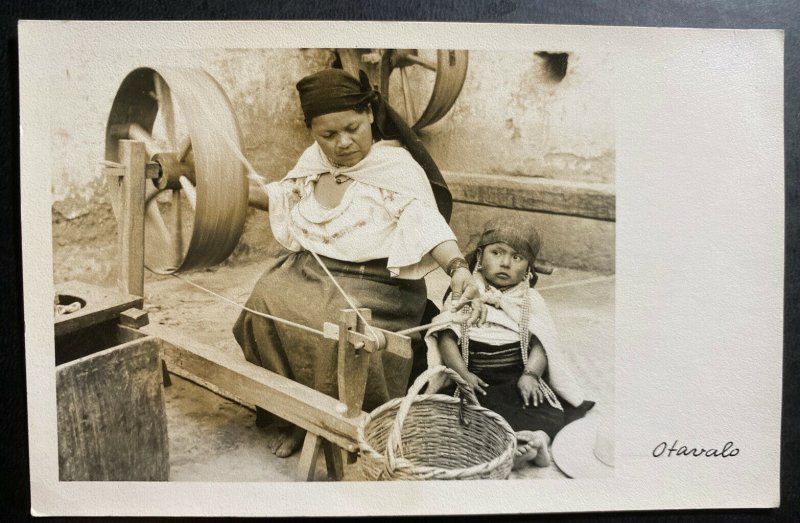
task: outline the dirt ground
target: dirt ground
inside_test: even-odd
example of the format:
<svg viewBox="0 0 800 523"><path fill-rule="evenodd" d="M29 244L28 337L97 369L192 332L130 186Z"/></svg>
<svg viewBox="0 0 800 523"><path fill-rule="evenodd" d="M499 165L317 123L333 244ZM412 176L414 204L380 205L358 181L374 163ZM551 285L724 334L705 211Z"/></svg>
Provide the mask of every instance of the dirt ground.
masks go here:
<svg viewBox="0 0 800 523"><path fill-rule="evenodd" d="M170 479L176 481L293 481L298 460L297 454L287 459L275 458L267 448L263 432L255 426L253 411L185 380L175 377L173 385L165 389L170 447ZM559 329L562 344L571 348L578 378L585 384L587 397L598 403L588 416L598 417L613 413L614 339L614 277L558 268L552 276L541 276L538 287L547 301ZM241 356L230 329L239 313L239 308L173 277L149 277L145 287L145 306L151 322L170 327L181 334L234 355ZM180 276L238 303L244 303L262 270L261 263L233 263ZM564 474L554 464L545 468L532 467L512 474L512 478L564 478ZM429 295L437 302L447 285L447 278L439 270L428 277ZM361 478L357 467L347 467L345 479L356 480ZM326 478L321 465L317 478Z"/></svg>
<svg viewBox="0 0 800 523"><path fill-rule="evenodd" d="M286 459L275 458L267 447L263 431L255 426L253 411L186 380L174 376L172 386L165 388L170 451L170 479L174 481L289 481L294 479L299 454ZM271 245L256 249L244 240L231 257L219 266L179 274L180 278L146 273L144 304L151 323L165 326L185 337L216 348L236 357L242 357L230 329L240 312L239 307L190 285L187 280L218 294L237 304L245 302L263 269L262 261L268 254ZM562 343L572 351L578 376L585 385L587 397L598 403L588 416L597 417L613 414L614 338L614 276L557 268L552 275L542 275L537 286L547 301L557 325ZM54 281L83 280L96 285L114 287L116 271L115 221L109 205L99 201L103 211L76 216L63 209L54 207ZM427 277L429 298L439 305L448 282L442 271L436 271ZM529 468L512 474L512 478L564 478L564 474L554 464L545 468ZM250 222L247 233L263 237L267 227L257 214ZM361 479L357 466L346 467L345 480ZM321 462L316 479L326 479L324 467ZM108 234L90 234L98 227Z"/></svg>

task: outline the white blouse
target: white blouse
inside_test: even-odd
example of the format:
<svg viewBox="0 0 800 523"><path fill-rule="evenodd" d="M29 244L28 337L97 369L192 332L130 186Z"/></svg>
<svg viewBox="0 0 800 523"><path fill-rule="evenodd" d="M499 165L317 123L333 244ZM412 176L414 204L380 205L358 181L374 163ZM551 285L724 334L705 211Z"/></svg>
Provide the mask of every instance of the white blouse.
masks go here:
<svg viewBox="0 0 800 523"><path fill-rule="evenodd" d="M276 240L291 251L309 250L321 255L344 261L363 262L375 259L388 258L387 267L392 276L405 279L419 279L439 266L429 252L443 241L455 240L455 236L447 223L436 207L427 204L412 196L404 195L353 180L336 207L330 208L321 205L314 196L314 187L320 174L300 178L289 178L268 184L270 225Z"/></svg>

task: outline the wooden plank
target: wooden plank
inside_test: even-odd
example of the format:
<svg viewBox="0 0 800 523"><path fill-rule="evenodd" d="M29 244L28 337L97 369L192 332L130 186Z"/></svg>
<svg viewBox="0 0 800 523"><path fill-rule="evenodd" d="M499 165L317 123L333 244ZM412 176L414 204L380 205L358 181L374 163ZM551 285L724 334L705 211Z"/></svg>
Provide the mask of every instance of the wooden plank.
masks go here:
<svg viewBox="0 0 800 523"><path fill-rule="evenodd" d="M606 221L615 221L615 192L613 184L591 183L549 179L526 176L468 173L445 171L444 175L453 197L454 202L468 203L488 206L582 217Z"/></svg>
<svg viewBox="0 0 800 523"><path fill-rule="evenodd" d="M146 166L148 160L144 142L130 140L120 140L120 162L126 170L125 175L119 178L121 201L118 229L118 248L120 264L119 287L122 292L139 296L143 296L144 275L144 230Z"/></svg>
<svg viewBox="0 0 800 523"><path fill-rule="evenodd" d="M166 481L169 474L169 457L166 415L161 380L160 342L155 337L145 337L57 366L57 399L59 479L63 481Z"/></svg>
<svg viewBox="0 0 800 523"><path fill-rule="evenodd" d="M334 443L350 452L357 452L357 427L365 415L362 411L357 417L348 418L337 412L338 400L232 355L182 336L167 328L152 324L141 329L145 332L162 338L162 357L170 371L194 381L212 384L226 396L235 396L246 404L260 407Z"/></svg>
<svg viewBox="0 0 800 523"><path fill-rule="evenodd" d="M55 292L60 295L76 297L85 301L85 306L78 311L56 317L54 323L55 335L56 337L107 321L118 318L121 312L133 307L138 308L143 308L143 299L139 296L132 295L78 281L69 281L55 285Z"/></svg>

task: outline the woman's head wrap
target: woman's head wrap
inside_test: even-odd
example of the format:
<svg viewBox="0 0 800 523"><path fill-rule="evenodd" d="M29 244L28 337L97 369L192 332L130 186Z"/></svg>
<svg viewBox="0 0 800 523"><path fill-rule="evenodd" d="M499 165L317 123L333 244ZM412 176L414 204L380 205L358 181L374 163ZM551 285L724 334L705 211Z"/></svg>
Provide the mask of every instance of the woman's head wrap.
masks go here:
<svg viewBox="0 0 800 523"><path fill-rule="evenodd" d="M341 69L332 68L323 70L305 77L296 84L306 124L310 126L312 118L326 114L356 109L369 103L374 115L373 132L374 139L398 139L426 173L440 212L448 222L452 211L452 197L446 183L437 166L417 135L391 106L383 100L379 92L372 87L366 74L360 70L358 79Z"/></svg>
<svg viewBox="0 0 800 523"><path fill-rule="evenodd" d="M502 242L508 245L527 260L532 270L541 245L540 236L535 226L526 221L494 218L485 223L482 233L477 245L478 249L493 243Z"/></svg>
<svg viewBox="0 0 800 523"><path fill-rule="evenodd" d="M337 112L351 110L359 106L363 106L374 101L379 94L372 89L365 74L360 80L355 78L341 69L326 69L302 78L296 85L299 95L306 123L309 125L314 117Z"/></svg>

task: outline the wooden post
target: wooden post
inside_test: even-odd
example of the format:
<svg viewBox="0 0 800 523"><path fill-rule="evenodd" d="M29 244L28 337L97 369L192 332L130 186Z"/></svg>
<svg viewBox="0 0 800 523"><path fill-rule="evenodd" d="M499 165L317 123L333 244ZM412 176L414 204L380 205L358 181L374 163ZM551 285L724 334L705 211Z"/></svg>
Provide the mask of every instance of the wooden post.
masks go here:
<svg viewBox="0 0 800 523"><path fill-rule="evenodd" d="M344 473L343 451L341 448L327 440L322 440L322 447L326 461L328 479L339 481L343 479Z"/></svg>
<svg viewBox="0 0 800 523"><path fill-rule="evenodd" d="M297 479L300 481L313 481L315 477L316 467L321 448L322 440L319 436L309 431L306 434L303 444L297 471Z"/></svg>
<svg viewBox="0 0 800 523"><path fill-rule="evenodd" d="M120 260L120 270L118 284L121 292L143 297L144 275L144 234L145 194L147 154L144 143L132 140L120 140L120 163L125 172L115 182L120 184L121 205L119 214L118 241Z"/></svg>
<svg viewBox="0 0 800 523"><path fill-rule="evenodd" d="M368 373L370 353L362 347L355 346L348 340L348 330L364 333L365 326L354 309L346 309L341 311L341 317L339 327L338 365L338 387L339 399L347 408L344 416L353 417L360 415L363 402ZM367 321L371 320L371 311L365 308L357 309Z"/></svg>

